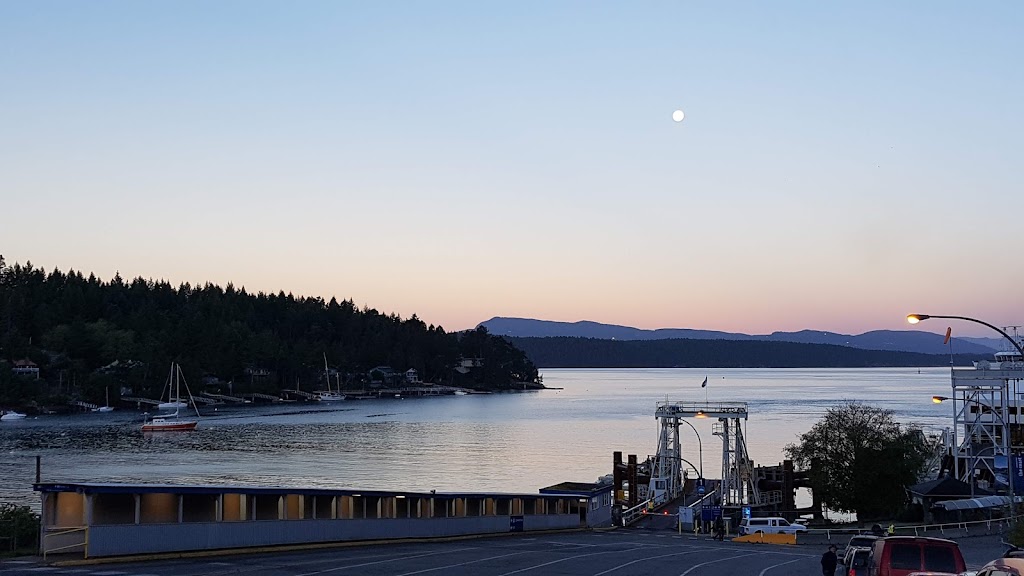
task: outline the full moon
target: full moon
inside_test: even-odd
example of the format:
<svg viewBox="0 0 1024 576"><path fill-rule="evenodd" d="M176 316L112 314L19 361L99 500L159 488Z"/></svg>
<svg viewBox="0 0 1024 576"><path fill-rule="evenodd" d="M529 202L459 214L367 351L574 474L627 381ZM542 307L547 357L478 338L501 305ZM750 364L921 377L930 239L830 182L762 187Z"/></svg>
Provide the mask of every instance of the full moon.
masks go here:
<svg viewBox="0 0 1024 576"><path fill-rule="evenodd" d="M672 113L672 119L676 122L682 122L685 116L683 111L681 110L677 110Z"/></svg>

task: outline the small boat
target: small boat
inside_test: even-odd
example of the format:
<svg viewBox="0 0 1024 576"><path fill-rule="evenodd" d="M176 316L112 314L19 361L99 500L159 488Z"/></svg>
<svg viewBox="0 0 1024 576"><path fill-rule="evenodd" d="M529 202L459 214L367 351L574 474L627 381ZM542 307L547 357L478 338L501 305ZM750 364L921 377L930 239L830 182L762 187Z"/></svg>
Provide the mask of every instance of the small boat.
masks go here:
<svg viewBox="0 0 1024 576"><path fill-rule="evenodd" d="M181 406L175 408L174 414L155 417L144 422L142 426L142 432L148 432L190 431L196 429L198 422L195 420L179 418ZM167 387L171 389L172 399L177 399L181 397L180 390L183 378L180 367L176 363L172 363ZM186 391L191 399L191 393L185 383ZM196 416L200 415L196 408Z"/></svg>
<svg viewBox="0 0 1024 576"><path fill-rule="evenodd" d="M27 415L13 411L2 412L0 416L0 421L12 421L25 419Z"/></svg>
<svg viewBox="0 0 1024 576"><path fill-rule="evenodd" d="M340 375L339 378L338 392L331 391L330 376L326 355L324 352L325 370L325 375L327 382L328 391L320 391L316 393L318 401L327 402L345 401L345 395L340 392L341 385L340 384Z"/></svg>
<svg viewBox="0 0 1024 576"><path fill-rule="evenodd" d="M197 426L198 422L194 420L178 420L177 413L172 417L156 417L143 424L142 428L143 432L178 431L187 431L194 430Z"/></svg>
<svg viewBox="0 0 1024 576"><path fill-rule="evenodd" d="M110 412L115 409L109 405L109 388L106 388L106 402L104 406L98 407L92 410L94 412L103 413Z"/></svg>
<svg viewBox="0 0 1024 576"><path fill-rule="evenodd" d="M469 394L467 391L463 390L457 390L452 394L459 396L464 396Z"/></svg>

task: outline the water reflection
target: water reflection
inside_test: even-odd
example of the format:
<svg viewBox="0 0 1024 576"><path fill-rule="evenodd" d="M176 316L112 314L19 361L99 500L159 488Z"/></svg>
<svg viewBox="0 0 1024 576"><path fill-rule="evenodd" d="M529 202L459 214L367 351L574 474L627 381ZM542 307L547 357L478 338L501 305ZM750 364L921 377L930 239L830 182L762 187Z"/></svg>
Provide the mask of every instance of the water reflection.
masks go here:
<svg viewBox="0 0 1024 576"><path fill-rule="evenodd" d="M557 370L544 372L546 383L565 389L532 393L357 401L330 406L302 405L227 408L205 413L194 432L141 434L141 413L123 412L45 417L0 425L0 499L38 507L38 498L31 491L35 455L42 455L44 481L94 481L312 486L367 489L536 491L540 487L566 480L591 481L609 472L613 450L646 456L656 449L655 403L667 397L700 402L705 398L700 386L705 370ZM780 462L783 447L808 429L825 410L844 400L858 400L896 410L899 419L936 427L949 425L948 410L929 401L931 395L949 392L948 369L897 370L709 370L709 401L747 401L751 410L746 432L751 455L759 465ZM693 420L704 442L705 472L717 476L717 438L711 434L712 421ZM696 458L696 442L686 434L684 451Z"/></svg>

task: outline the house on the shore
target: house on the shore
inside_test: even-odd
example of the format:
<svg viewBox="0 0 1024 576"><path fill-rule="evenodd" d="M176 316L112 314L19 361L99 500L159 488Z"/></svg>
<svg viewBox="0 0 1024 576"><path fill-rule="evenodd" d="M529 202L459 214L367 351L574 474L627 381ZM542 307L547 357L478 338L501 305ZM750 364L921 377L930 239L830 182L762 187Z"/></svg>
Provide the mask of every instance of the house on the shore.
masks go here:
<svg viewBox="0 0 1024 576"><path fill-rule="evenodd" d="M40 372L39 367L32 360L25 358L27 359L14 360L11 372L17 376L28 376L37 379L39 378Z"/></svg>
<svg viewBox="0 0 1024 576"><path fill-rule="evenodd" d="M461 358L458 364L454 369L461 374L467 374L471 369L481 367L483 366L483 358Z"/></svg>
<svg viewBox="0 0 1024 576"><path fill-rule="evenodd" d="M400 385L404 380L404 375L389 366L380 365L371 369L368 374L372 386L389 385Z"/></svg>
<svg viewBox="0 0 1024 576"><path fill-rule="evenodd" d="M413 368L409 368L405 373L405 379L407 384L420 384L422 383L419 378L418 371Z"/></svg>

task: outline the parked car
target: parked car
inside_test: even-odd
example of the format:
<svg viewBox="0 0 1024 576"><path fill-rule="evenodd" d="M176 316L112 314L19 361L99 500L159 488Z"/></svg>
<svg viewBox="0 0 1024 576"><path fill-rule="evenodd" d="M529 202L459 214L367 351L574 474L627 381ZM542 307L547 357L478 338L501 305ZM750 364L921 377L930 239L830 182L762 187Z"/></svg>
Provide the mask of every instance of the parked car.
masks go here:
<svg viewBox="0 0 1024 576"><path fill-rule="evenodd" d="M864 547L857 547L855 548L847 548L848 553L844 558L845 576L867 576L871 549Z"/></svg>
<svg viewBox="0 0 1024 576"><path fill-rule="evenodd" d="M977 572L977 576L1024 576L1024 557L1021 557L1020 552L1010 553L1005 557L994 560L988 563Z"/></svg>
<svg viewBox="0 0 1024 576"><path fill-rule="evenodd" d="M870 576L910 576L915 573L925 573L937 576L948 575L954 576L966 570L966 565L958 545L955 541L936 538L901 536L879 538L874 542L870 556L869 572Z"/></svg>
<svg viewBox="0 0 1024 576"><path fill-rule="evenodd" d="M738 529L740 535L753 534L759 532L767 534L787 534L807 531L806 527L797 523L790 523L785 519L781 517L765 517L761 518L743 518Z"/></svg>
<svg viewBox="0 0 1024 576"><path fill-rule="evenodd" d="M850 540L844 549L840 552L840 562L849 567L849 563L847 560L847 556L852 554L855 549L870 549L878 537L871 535L854 535Z"/></svg>

